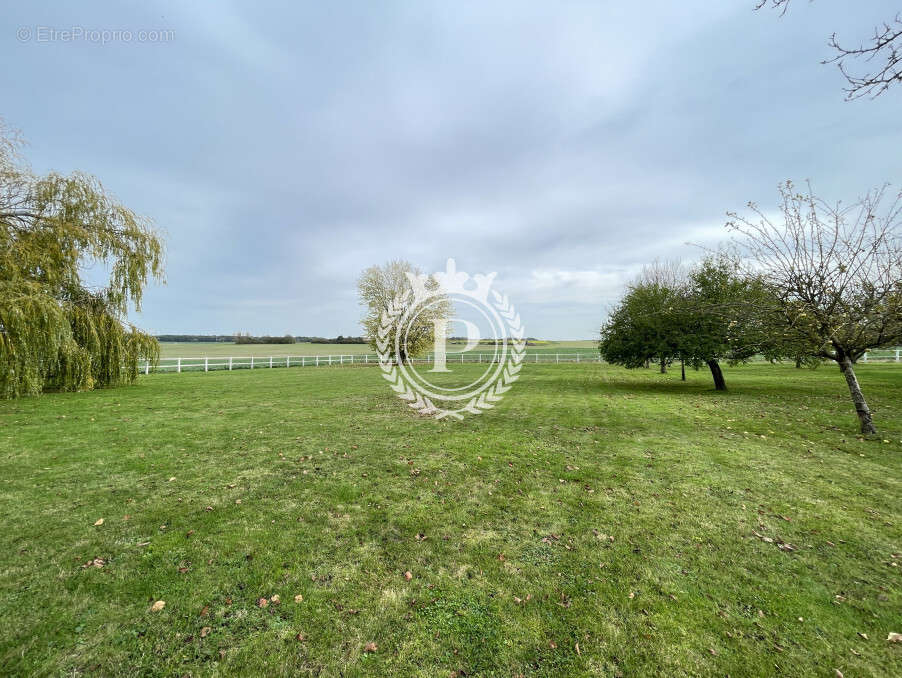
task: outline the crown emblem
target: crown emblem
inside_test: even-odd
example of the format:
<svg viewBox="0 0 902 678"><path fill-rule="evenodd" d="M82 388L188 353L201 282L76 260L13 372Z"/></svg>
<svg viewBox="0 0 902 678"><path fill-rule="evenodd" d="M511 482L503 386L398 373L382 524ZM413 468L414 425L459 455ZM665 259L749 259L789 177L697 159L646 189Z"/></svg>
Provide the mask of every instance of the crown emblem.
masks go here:
<svg viewBox="0 0 902 678"><path fill-rule="evenodd" d="M430 276L423 274L416 275L408 272L406 275L413 289L416 303L439 294L467 296L475 299L484 304L488 304L488 296L492 282L498 273L492 272L487 275L479 274L472 276L456 269L456 261L452 258L448 258L446 265L446 271L434 273L431 277L438 283L438 288L430 290L427 285ZM467 289L466 284L471 280L475 283L475 288Z"/></svg>

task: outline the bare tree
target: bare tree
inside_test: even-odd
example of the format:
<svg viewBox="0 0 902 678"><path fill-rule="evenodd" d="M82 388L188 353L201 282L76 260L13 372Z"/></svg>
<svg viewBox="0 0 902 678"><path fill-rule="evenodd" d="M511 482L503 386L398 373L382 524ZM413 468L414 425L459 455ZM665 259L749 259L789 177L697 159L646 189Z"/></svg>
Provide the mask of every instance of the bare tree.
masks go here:
<svg viewBox="0 0 902 678"><path fill-rule="evenodd" d="M425 287L436 296L429 305L418 308L414 307L413 290L408 274L421 277L421 271L407 261L395 260L381 266L373 266L363 271L358 281L358 292L361 305L367 306L367 313L361 322L371 346L378 351L377 336L384 331L390 338L390 345L397 348L396 361L404 362L430 348L433 344L436 321L447 320L452 315L453 307L449 297L441 293L438 281L430 275L426 280ZM402 304L402 315L412 315L404 328L382 326L385 318L395 304Z"/></svg>
<svg viewBox="0 0 902 678"><path fill-rule="evenodd" d="M893 19L875 27L873 35L867 42L854 47L845 46L840 43L835 32L830 38L829 44L835 52L833 57L821 62L825 64L835 63L847 81L848 87L844 90L849 100L867 96L876 97L883 93L892 85L902 82L902 14L897 13ZM759 0L755 9L766 7L779 9L781 16L788 10L791 0ZM855 74L848 69L848 62L860 59L875 65L861 74Z"/></svg>
<svg viewBox="0 0 902 678"><path fill-rule="evenodd" d="M862 433L873 434L876 430L852 365L869 349L902 343L902 192L891 194L886 186L872 191L850 206L832 205L815 196L809 184L805 193L798 193L790 181L780 186L782 223L774 223L753 203L748 206L759 217L755 220L729 213L728 227L742 236L737 243L756 274L761 275L772 290L774 308L764 309L762 316L770 329L775 350L789 357L809 356L836 361L845 378L859 419Z"/></svg>

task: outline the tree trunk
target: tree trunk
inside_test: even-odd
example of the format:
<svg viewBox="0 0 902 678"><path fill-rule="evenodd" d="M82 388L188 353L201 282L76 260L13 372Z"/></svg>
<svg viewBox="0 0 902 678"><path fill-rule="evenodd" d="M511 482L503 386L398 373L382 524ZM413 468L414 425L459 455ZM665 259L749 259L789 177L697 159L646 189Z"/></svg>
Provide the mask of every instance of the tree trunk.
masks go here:
<svg viewBox="0 0 902 678"><path fill-rule="evenodd" d="M872 421L871 413L862 393L856 376L853 369L851 360L847 357L843 357L839 362L839 366L846 379L851 396L860 422L861 434L876 434L877 431Z"/></svg>
<svg viewBox="0 0 902 678"><path fill-rule="evenodd" d="M799 369L802 367L802 359L799 357L797 357L795 361L795 366L798 370Z"/></svg>
<svg viewBox="0 0 902 678"><path fill-rule="evenodd" d="M681 380L686 382L685 364L683 360L681 360Z"/></svg>
<svg viewBox="0 0 902 678"><path fill-rule="evenodd" d="M660 373L662 374L666 374L667 372L666 364L666 360L662 357L660 360Z"/></svg>
<svg viewBox="0 0 902 678"><path fill-rule="evenodd" d="M719 364L716 359L706 361L706 362L710 369L715 385L715 390L722 391L727 390L724 378Z"/></svg>

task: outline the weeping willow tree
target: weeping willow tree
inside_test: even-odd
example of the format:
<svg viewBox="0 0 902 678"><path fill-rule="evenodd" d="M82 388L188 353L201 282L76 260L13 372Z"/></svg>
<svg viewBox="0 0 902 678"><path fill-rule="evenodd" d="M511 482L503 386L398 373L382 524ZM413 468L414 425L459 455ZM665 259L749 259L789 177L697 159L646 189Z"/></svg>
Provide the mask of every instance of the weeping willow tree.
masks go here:
<svg viewBox="0 0 902 678"><path fill-rule="evenodd" d="M83 173L35 175L20 157L21 140L0 122L0 397L10 398L53 390L85 390L129 383L137 377L139 359L157 360L159 348L155 339L126 321L129 305L140 311L143 290L149 279L162 280L162 243L150 223L110 197L96 179ZM98 286L88 285L83 277L88 267L107 271L106 281Z"/></svg>

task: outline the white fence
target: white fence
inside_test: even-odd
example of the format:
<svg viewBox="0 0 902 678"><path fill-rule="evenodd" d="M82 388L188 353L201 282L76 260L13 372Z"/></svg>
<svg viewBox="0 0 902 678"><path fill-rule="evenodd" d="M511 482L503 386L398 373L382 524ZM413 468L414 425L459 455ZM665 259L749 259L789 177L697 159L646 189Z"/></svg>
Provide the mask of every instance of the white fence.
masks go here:
<svg viewBox="0 0 902 678"><path fill-rule="evenodd" d="M342 365L378 365L379 357L375 354L359 354L353 355L297 356L281 356L195 357L161 358L155 368L147 361L139 361L139 370L145 374L152 372L212 371L217 370L261 369L297 367L318 367ZM562 363L601 362L598 352L564 352L556 353L534 352L526 355L523 361L537 363ZM446 363L493 363L499 361L499 356L493 353L448 353L446 359ZM425 357L410 359L412 363L431 363L433 359L430 354Z"/></svg>
<svg viewBox="0 0 902 678"><path fill-rule="evenodd" d="M218 370L260 369L299 367L314 367L356 365L378 365L379 359L377 354L339 354L318 356L277 356L197 357L162 358L154 368L148 361L139 361L139 370L146 375L152 372L212 371ZM523 361L529 363L597 363L602 361L597 351L579 352L528 352ZM495 363L500 357L494 353L462 353L447 354L446 363ZM871 351L862 356L861 362L902 362L902 347L896 348ZM422 358L411 359L411 363L432 363L434 357L430 354Z"/></svg>
<svg viewBox="0 0 902 678"><path fill-rule="evenodd" d="M890 349L879 349L867 352L862 356L861 360L862 362L875 361L889 361L900 362L902 359L902 346Z"/></svg>

